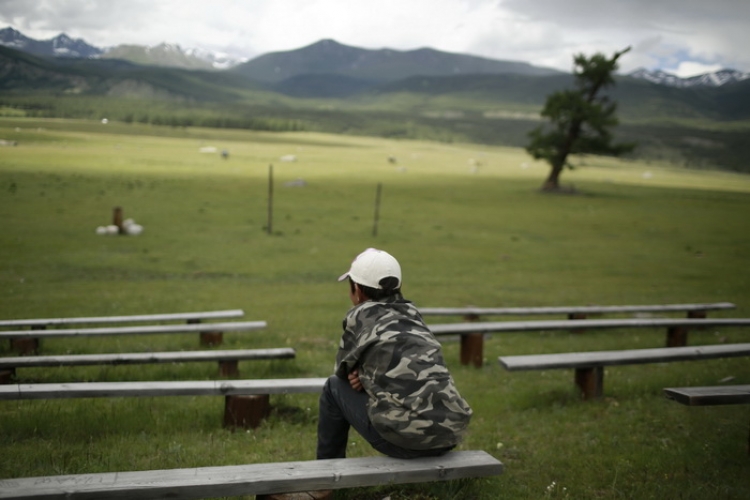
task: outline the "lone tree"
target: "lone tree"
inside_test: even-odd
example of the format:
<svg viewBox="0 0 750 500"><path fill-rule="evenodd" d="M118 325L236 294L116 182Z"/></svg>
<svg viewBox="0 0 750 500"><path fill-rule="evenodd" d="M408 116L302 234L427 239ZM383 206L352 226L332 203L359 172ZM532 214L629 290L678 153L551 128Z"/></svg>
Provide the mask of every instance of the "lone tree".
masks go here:
<svg viewBox="0 0 750 500"><path fill-rule="evenodd" d="M617 59L630 50L629 46L608 59L602 54L596 54L589 58L580 53L574 57L574 68L575 88L556 92L548 96L546 103L541 115L548 118L551 126L540 126L528 133L531 141L526 150L536 159L542 159L548 162L552 168L542 187L542 191L560 191L559 178L564 167L573 168L569 160L571 154L593 154L617 156L632 150L636 145L629 143L613 144L613 139L610 129L617 125L618 121L615 115L616 103L610 102L607 96L599 95L601 90L614 84L613 73L618 68Z"/></svg>

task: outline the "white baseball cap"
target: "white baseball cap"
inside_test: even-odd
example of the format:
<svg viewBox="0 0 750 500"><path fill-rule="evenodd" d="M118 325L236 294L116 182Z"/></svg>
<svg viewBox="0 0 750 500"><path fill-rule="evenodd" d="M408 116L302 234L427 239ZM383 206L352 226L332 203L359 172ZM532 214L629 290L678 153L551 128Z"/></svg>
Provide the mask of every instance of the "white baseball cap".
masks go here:
<svg viewBox="0 0 750 500"><path fill-rule="evenodd" d="M396 288L400 288L402 283L401 269L397 260L391 255L385 251L373 248L368 248L357 256L352 263L350 269L338 278L338 281L342 281L350 277L355 283L376 289L384 289L380 282L385 278L394 277L398 280L398 284Z"/></svg>

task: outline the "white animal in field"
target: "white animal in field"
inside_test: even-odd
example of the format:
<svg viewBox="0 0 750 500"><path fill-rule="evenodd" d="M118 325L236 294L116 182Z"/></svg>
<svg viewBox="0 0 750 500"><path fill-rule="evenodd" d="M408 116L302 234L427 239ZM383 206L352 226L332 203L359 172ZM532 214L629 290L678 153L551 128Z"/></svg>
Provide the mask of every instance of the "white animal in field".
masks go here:
<svg viewBox="0 0 750 500"><path fill-rule="evenodd" d="M143 231L143 226L138 224L132 224L126 227L125 226L125 230L126 234L135 236L141 234Z"/></svg>
<svg viewBox="0 0 750 500"><path fill-rule="evenodd" d="M121 223L125 234L130 235L138 235L142 233L144 229L142 225L138 224L132 219L127 219ZM96 228L96 235L115 235L120 234L120 228L116 225L112 224L105 226L100 226Z"/></svg>
<svg viewBox="0 0 750 500"><path fill-rule="evenodd" d="M143 231L143 226L134 222L134 220L129 218L123 221L123 227L126 234L131 235L140 235Z"/></svg>
<svg viewBox="0 0 750 500"><path fill-rule="evenodd" d="M280 161L285 162L295 162L297 161L297 157L294 155L290 155L292 154L288 155L285 155L281 157L280 156Z"/></svg>

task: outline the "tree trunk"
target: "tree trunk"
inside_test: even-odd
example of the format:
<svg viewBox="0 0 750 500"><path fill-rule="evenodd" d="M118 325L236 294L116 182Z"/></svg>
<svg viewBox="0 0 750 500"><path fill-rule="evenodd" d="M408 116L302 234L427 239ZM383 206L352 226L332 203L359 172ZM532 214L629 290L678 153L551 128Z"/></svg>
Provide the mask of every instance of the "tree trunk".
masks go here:
<svg viewBox="0 0 750 500"><path fill-rule="evenodd" d="M553 165L547 178L543 184L541 190L546 192L550 192L559 191L560 187L559 182L559 178L561 173L563 169L563 164L556 164Z"/></svg>

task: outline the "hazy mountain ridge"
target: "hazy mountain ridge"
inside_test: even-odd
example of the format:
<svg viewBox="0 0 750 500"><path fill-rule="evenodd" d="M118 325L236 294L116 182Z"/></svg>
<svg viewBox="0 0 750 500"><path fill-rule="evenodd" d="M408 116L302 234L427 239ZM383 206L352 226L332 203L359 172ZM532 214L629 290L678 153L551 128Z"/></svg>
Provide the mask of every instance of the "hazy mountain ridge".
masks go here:
<svg viewBox="0 0 750 500"><path fill-rule="evenodd" d="M460 74L490 74L515 73L539 76L562 73L554 69L538 67L524 62L495 60L469 55L443 52L428 48L405 51L386 49L373 50L347 46L330 39L326 39L295 50L264 54L231 69L253 79L271 83L279 82L289 78L307 74L337 74L349 77L376 82L389 82L418 75L441 76Z"/></svg>
<svg viewBox="0 0 750 500"><path fill-rule="evenodd" d="M423 76L514 73L542 76L563 72L516 61L503 61L462 54L447 53L428 48L405 51L386 49L372 50L347 46L332 40L323 40L295 50L267 53L250 60L233 58L223 53L217 53L197 48L184 49L176 44L163 43L153 47L125 44L107 48L94 47L81 39L73 39L64 33L48 40L35 40L10 27L0 29L0 45L46 57L92 58L119 58L139 64L196 69L234 70L260 82L277 83L294 77L298 87L300 75L317 74L339 74L359 80L378 82L394 81L418 75ZM649 70L641 68L628 74L632 78L644 80L654 84L680 88L709 86L717 87L750 79L750 73L727 69L696 76L684 78L659 70ZM290 93L304 93L303 89L297 88Z"/></svg>
<svg viewBox="0 0 750 500"><path fill-rule="evenodd" d="M3 45L36 55L51 57L64 57L85 58L96 57L102 54L104 50L90 45L81 39L73 39L65 34L61 34L51 39L41 41L27 37L20 32L12 28L8 27L0 30L0 45Z"/></svg>
<svg viewBox="0 0 750 500"><path fill-rule="evenodd" d="M305 75L340 75L364 82L369 81L375 83L392 82L415 76L441 76L475 74L501 74L512 73L540 76L564 73L553 69L538 67L525 62L497 60L464 54L448 53L429 48L402 51L385 48L375 50L346 46L328 38L295 50L267 53L249 60L233 58L223 53L217 53L197 48L185 49L176 44L164 43L152 47L128 44L105 48L94 47L81 39L74 39L63 33L48 40L35 40L12 28L0 29L0 45L45 57L90 58L121 59L139 64L202 70L222 70L231 69L257 81L275 84L291 79L287 84L280 85L281 91L290 95L306 94L300 84ZM655 84L679 88L702 87L717 87L750 79L750 73L727 69L686 78L662 71L641 68L626 75ZM316 77L316 84L320 85L324 78Z"/></svg>
<svg viewBox="0 0 750 500"><path fill-rule="evenodd" d="M225 69L241 63L246 60L232 58L224 54L207 51L200 49L183 49L180 45L164 43L152 47L128 44L122 44L114 47L102 48L91 46L81 39L73 39L63 34L48 40L37 40L27 37L20 32L9 27L0 30L0 44L38 56L47 57L94 58L120 59L125 60L138 64L193 69Z"/></svg>

